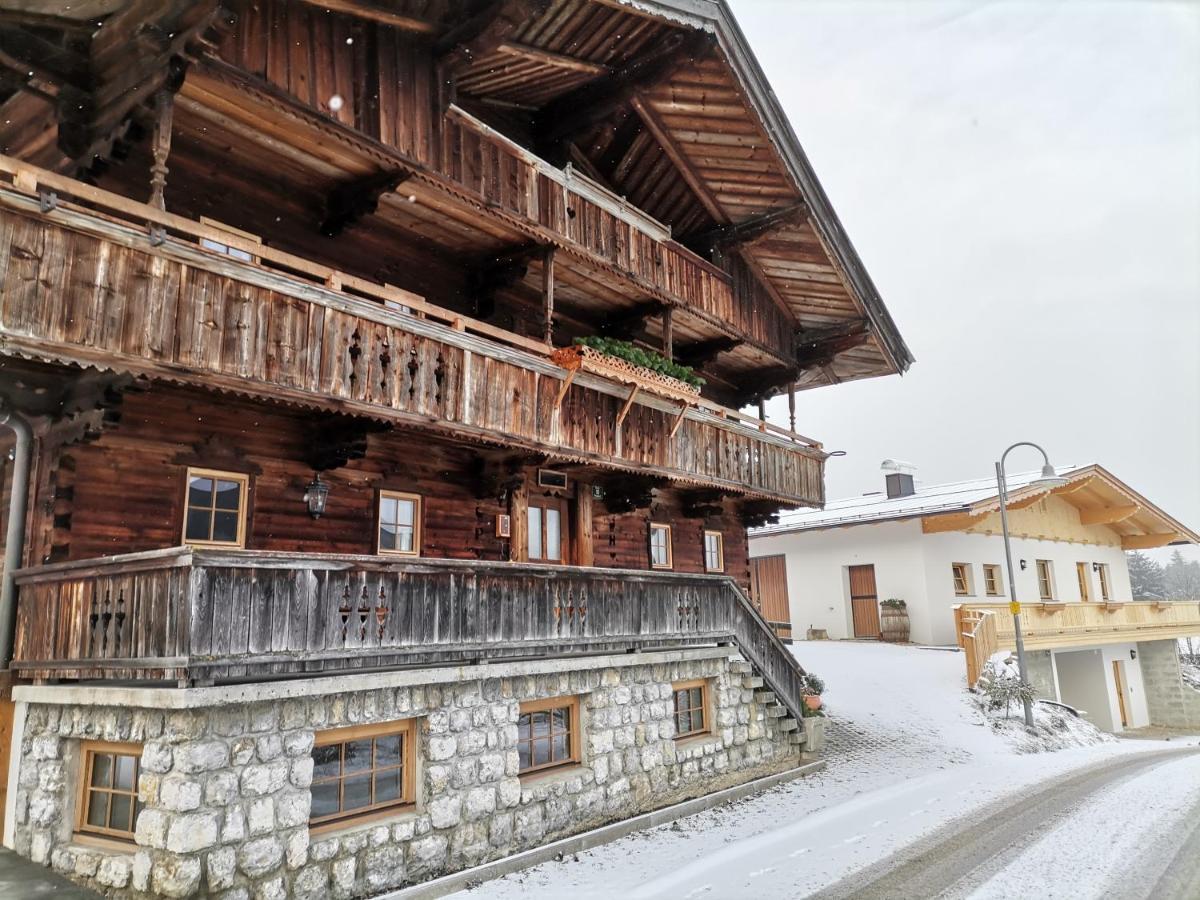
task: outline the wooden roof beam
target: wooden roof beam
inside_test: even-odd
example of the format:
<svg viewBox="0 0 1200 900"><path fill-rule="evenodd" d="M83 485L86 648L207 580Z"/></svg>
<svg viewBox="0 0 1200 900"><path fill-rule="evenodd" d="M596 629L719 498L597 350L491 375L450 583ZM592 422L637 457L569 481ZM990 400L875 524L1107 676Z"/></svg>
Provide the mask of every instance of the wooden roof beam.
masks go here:
<svg viewBox="0 0 1200 900"><path fill-rule="evenodd" d="M797 379L799 372L795 367L782 366L758 370L754 372L752 383L741 386L734 397L734 408L740 408L752 401L770 396L776 389L792 383Z"/></svg>
<svg viewBox="0 0 1200 900"><path fill-rule="evenodd" d="M663 40L656 42L648 49L605 77L597 79L547 104L537 117L537 129L541 142L551 145L613 115L617 110L628 105L641 89L670 77L678 69L710 53L715 45L714 38L706 32L674 30Z"/></svg>
<svg viewBox="0 0 1200 900"><path fill-rule="evenodd" d="M797 365L801 368L811 368L825 366L832 362L837 355L867 342L871 337L870 331L861 319L853 322L824 329L800 333L797 340L796 355Z"/></svg>
<svg viewBox="0 0 1200 900"><path fill-rule="evenodd" d="M418 34L430 34L438 30L438 24L411 16L400 14L381 5L367 0L302 0L300 1L329 12L345 14L360 19L374 22Z"/></svg>
<svg viewBox="0 0 1200 900"><path fill-rule="evenodd" d="M526 23L541 16L549 6L549 0L495 0L481 10L450 30L437 42L436 51L439 61L448 73L458 72L498 49Z"/></svg>
<svg viewBox="0 0 1200 900"><path fill-rule="evenodd" d="M1142 508L1136 504L1123 505L1084 510L1080 511L1080 522L1084 525L1103 525L1114 524L1125 520L1136 514Z"/></svg>
<svg viewBox="0 0 1200 900"><path fill-rule="evenodd" d="M629 102L655 140L693 193L714 221L719 222L727 222L728 218L702 176L696 170L691 162L680 150L673 139L667 126L661 119L656 110L639 95L635 93Z"/></svg>
<svg viewBox="0 0 1200 900"><path fill-rule="evenodd" d="M701 255L706 255L715 249L726 249L750 245L755 241L768 236L780 228L797 224L806 220L810 214L809 206L801 201L784 208L760 215L736 224L720 226L709 231L683 238L681 242Z"/></svg>
<svg viewBox="0 0 1200 900"><path fill-rule="evenodd" d="M1121 546L1123 550L1137 550L1157 548L1182 540L1182 536L1175 532L1157 533L1137 535L1127 535L1122 537Z"/></svg>
<svg viewBox="0 0 1200 900"><path fill-rule="evenodd" d="M507 41L497 46L497 51L505 55L513 56L543 65L567 70L594 77L607 74L609 70L608 66L579 59L574 57L513 41Z"/></svg>
<svg viewBox="0 0 1200 900"><path fill-rule="evenodd" d="M629 309L615 311L604 318L599 325L599 329L604 335L624 339L628 339L643 326L647 320L661 314L669 308L669 304L656 300L650 300Z"/></svg>
<svg viewBox="0 0 1200 900"><path fill-rule="evenodd" d="M740 341L734 338L722 337L676 347L675 353L677 363L698 368L715 360L720 353L731 351L739 345Z"/></svg>
<svg viewBox="0 0 1200 900"><path fill-rule="evenodd" d="M382 195L393 190L413 174L410 170L401 169L382 172L344 182L332 190L326 199L324 212L317 229L326 237L334 237L364 217L375 213Z"/></svg>

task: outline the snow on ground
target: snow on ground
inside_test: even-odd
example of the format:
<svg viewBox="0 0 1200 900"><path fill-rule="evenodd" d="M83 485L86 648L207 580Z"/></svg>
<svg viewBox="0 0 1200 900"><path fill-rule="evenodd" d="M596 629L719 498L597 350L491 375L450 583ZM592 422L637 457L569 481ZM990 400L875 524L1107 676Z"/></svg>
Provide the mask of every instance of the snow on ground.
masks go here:
<svg viewBox="0 0 1200 900"><path fill-rule="evenodd" d="M1043 736L1032 742L1014 725L996 727L965 690L964 657L957 652L873 643L803 642L793 648L802 665L825 679L829 715L826 771L573 856L499 879L455 896L461 899L524 900L530 896L571 896L573 900L625 896L629 898L800 898L888 855L950 821L1042 779L1119 755L1180 745L1155 741L1110 741L1048 753L1029 753L1049 743ZM1058 744L1090 739L1088 730L1072 726ZM1041 716L1042 731L1055 731L1059 712Z"/></svg>
<svg viewBox="0 0 1200 900"><path fill-rule="evenodd" d="M1174 834L1185 834L1186 819L1200 803L1200 768L1193 757L1165 764L1114 785L1080 805L1051 830L967 894L971 900L1022 900L1033 896L1049 900L1075 900L1082 897L1112 897L1141 896L1147 887L1137 864L1142 855ZM1070 880L1059 878L1065 860L1070 860ZM1123 890L1124 882L1134 880L1130 890Z"/></svg>

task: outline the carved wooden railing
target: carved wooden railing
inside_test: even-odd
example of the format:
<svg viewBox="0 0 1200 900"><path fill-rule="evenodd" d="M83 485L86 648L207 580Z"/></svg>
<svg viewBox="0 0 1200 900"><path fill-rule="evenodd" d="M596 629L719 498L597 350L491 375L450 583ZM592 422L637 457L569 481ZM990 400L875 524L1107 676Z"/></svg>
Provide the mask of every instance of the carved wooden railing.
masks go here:
<svg viewBox="0 0 1200 900"><path fill-rule="evenodd" d="M1192 602L1127 602L1106 603L1087 602L1022 604L1021 622L1024 645L1028 649L1057 649L1102 644L1176 639L1191 636L1200 636L1200 604ZM959 646L967 653L968 682L974 684L988 659L998 650L1015 650L1015 632L1008 604L972 604L956 604L954 611Z"/></svg>
<svg viewBox="0 0 1200 900"><path fill-rule="evenodd" d="M633 278L646 293L669 302L680 302L683 308L723 328L730 328L787 361L793 357L795 325L773 302L757 302L752 294L735 290L731 276L673 240L670 229L589 179L554 167L460 109L452 106L443 125L443 154L438 175L486 203L490 209L504 212L563 237L565 245L578 247L626 278Z"/></svg>
<svg viewBox="0 0 1200 900"><path fill-rule="evenodd" d="M244 681L266 676L298 676L396 666L461 664L473 661L604 653L732 643L795 716L802 714L801 667L732 580L722 576L432 559L393 561L378 557L207 550L179 548L27 568L15 574L19 592L13 667L24 677L196 681Z"/></svg>
<svg viewBox="0 0 1200 900"><path fill-rule="evenodd" d="M529 448L553 457L632 470L792 504L822 503L824 453L810 439L777 429L747 427L736 414L700 401L684 413L667 399L645 396L621 418L629 388L608 379L583 373L562 393L566 372L549 361L547 346L435 307L406 292L369 283L58 176L0 157L0 171L13 174L14 185L0 190L0 351L49 361L102 366L141 375L373 416L462 438L480 439ZM248 263L200 248L199 240L217 238L259 257ZM67 202L60 192L68 191L104 214Z"/></svg>

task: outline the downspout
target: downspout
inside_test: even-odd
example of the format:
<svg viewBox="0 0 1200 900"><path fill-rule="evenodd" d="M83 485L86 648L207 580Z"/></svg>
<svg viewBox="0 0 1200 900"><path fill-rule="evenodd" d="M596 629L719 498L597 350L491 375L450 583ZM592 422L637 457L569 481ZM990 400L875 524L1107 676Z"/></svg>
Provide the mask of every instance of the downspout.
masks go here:
<svg viewBox="0 0 1200 900"><path fill-rule="evenodd" d="M2 577L0 581L0 668L7 669L11 659L16 615L15 582L14 573L21 565L24 544L33 432L28 421L0 398L0 426L5 426L13 432L16 438Z"/></svg>

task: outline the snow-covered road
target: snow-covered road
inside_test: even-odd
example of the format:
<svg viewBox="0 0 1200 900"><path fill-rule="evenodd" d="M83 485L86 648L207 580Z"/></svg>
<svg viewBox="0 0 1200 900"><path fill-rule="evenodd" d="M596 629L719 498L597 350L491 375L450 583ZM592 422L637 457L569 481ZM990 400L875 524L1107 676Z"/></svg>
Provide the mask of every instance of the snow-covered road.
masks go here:
<svg viewBox="0 0 1200 900"><path fill-rule="evenodd" d="M963 657L957 653L877 644L819 642L795 645L800 661L827 681L826 700L834 717L825 772L615 842L560 862L550 863L485 884L458 897L523 900L533 897L610 898L753 898L757 900L807 897L931 835L953 821L968 822L991 805L1060 775L1098 767L1111 761L1181 746L1185 741L1111 741L1046 753L1030 753L1021 731L1015 739L991 729L963 692ZM1077 732L1065 727L1062 742L1070 745ZM1200 756L1190 762L1200 771Z"/></svg>

